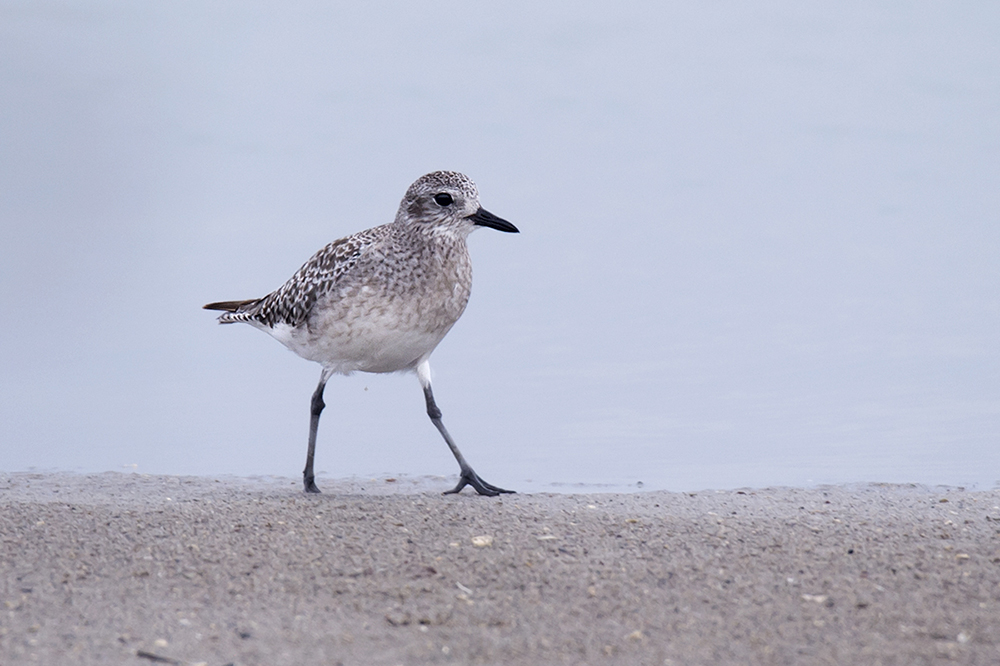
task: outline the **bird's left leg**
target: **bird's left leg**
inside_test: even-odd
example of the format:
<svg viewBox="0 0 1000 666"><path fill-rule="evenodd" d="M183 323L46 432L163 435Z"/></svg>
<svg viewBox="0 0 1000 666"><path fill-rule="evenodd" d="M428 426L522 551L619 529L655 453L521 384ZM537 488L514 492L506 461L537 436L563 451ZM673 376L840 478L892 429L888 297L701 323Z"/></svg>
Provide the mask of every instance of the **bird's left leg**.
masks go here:
<svg viewBox="0 0 1000 666"><path fill-rule="evenodd" d="M319 382L312 396L310 408L310 426L306 465L303 472L304 490L308 493L319 493L320 491L315 483L314 468L314 457L316 440L320 416L325 406L323 395L326 384L332 373L323 368Z"/></svg>
<svg viewBox="0 0 1000 666"><path fill-rule="evenodd" d="M445 494L458 493L467 485L472 486L480 495L495 496L502 493L514 493L515 491L503 489L488 483L481 479L467 462L442 422L442 412L437 406L434 399L431 386L429 361L425 360L417 368L418 378L423 388L428 415L446 442L460 466L460 479L455 488L445 492Z"/></svg>

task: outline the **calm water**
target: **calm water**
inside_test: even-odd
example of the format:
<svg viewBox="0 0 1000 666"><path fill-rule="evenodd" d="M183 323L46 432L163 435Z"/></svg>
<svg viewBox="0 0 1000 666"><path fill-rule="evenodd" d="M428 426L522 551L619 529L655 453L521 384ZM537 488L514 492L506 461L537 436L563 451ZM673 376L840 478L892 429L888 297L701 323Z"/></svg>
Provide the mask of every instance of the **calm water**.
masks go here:
<svg viewBox="0 0 1000 666"><path fill-rule="evenodd" d="M0 469L119 470L174 474L299 475L303 463L309 400L320 370L249 327L217 327L201 303L259 296L277 287L326 241L390 220L405 189L417 176L440 167L465 171L478 182L485 207L518 225L519 237L482 230L470 238L477 278L470 308L432 358L438 402L465 455L487 480L513 488L567 490L635 484L671 490L868 481L993 485L1000 481L1000 6L995 3L844 3L822 8L782 1L751 8L732 1L690 6L516 3L473 10L463 3L339 7L303 2L253 8L243 3L32 2L0 2ZM316 466L328 476L455 474L458 468L426 417L415 377L358 375L330 380Z"/></svg>

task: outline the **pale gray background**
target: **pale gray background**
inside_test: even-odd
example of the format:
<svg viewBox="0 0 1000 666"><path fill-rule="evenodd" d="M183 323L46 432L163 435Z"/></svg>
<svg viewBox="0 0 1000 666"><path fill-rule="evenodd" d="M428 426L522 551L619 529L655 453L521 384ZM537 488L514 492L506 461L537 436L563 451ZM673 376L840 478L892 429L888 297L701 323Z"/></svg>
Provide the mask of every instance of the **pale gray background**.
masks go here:
<svg viewBox="0 0 1000 666"><path fill-rule="evenodd" d="M671 489L864 481L994 485L1000 478L1000 8L996 2L886 2L492 3L5 2L0 12L0 469L298 476L304 457L308 404L319 370L251 327L219 327L199 306L211 300L257 297L277 287L326 241L390 220L407 185L427 170L461 169L478 181L484 206L521 227L519 237L483 230L470 238L477 278L469 310L431 359L444 418L474 466L491 482L520 489L634 484ZM330 380L316 468L328 476L454 474L458 468L427 418L415 377L358 375Z"/></svg>

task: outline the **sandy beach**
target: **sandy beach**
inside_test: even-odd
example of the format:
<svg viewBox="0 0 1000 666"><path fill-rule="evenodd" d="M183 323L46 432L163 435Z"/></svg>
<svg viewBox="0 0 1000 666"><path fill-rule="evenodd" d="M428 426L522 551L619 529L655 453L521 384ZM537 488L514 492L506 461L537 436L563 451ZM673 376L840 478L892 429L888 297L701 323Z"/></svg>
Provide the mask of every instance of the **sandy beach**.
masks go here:
<svg viewBox="0 0 1000 666"><path fill-rule="evenodd" d="M869 664L1000 664L1000 492L892 485L632 494L521 494L499 498L440 495L453 480L326 481L320 496L306 496L294 479L216 479L108 473L97 475L0 474L0 664L166 664L249 665L324 664Z"/></svg>

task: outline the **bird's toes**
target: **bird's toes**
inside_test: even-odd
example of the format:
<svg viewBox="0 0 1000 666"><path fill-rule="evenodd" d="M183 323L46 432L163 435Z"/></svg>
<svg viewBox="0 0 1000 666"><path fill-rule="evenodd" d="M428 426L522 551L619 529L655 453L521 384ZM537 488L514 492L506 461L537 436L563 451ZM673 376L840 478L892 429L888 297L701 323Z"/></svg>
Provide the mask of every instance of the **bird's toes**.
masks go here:
<svg viewBox="0 0 1000 666"><path fill-rule="evenodd" d="M480 479L482 484L487 490L491 491L491 495L502 494L515 494L516 491L501 488L488 483Z"/></svg>
<svg viewBox="0 0 1000 666"><path fill-rule="evenodd" d="M485 496L496 496L502 493L514 493L514 491L503 489L482 480L474 471L470 470L467 472L463 472L456 487L443 494L451 494L458 493L467 485L472 486L478 494Z"/></svg>

